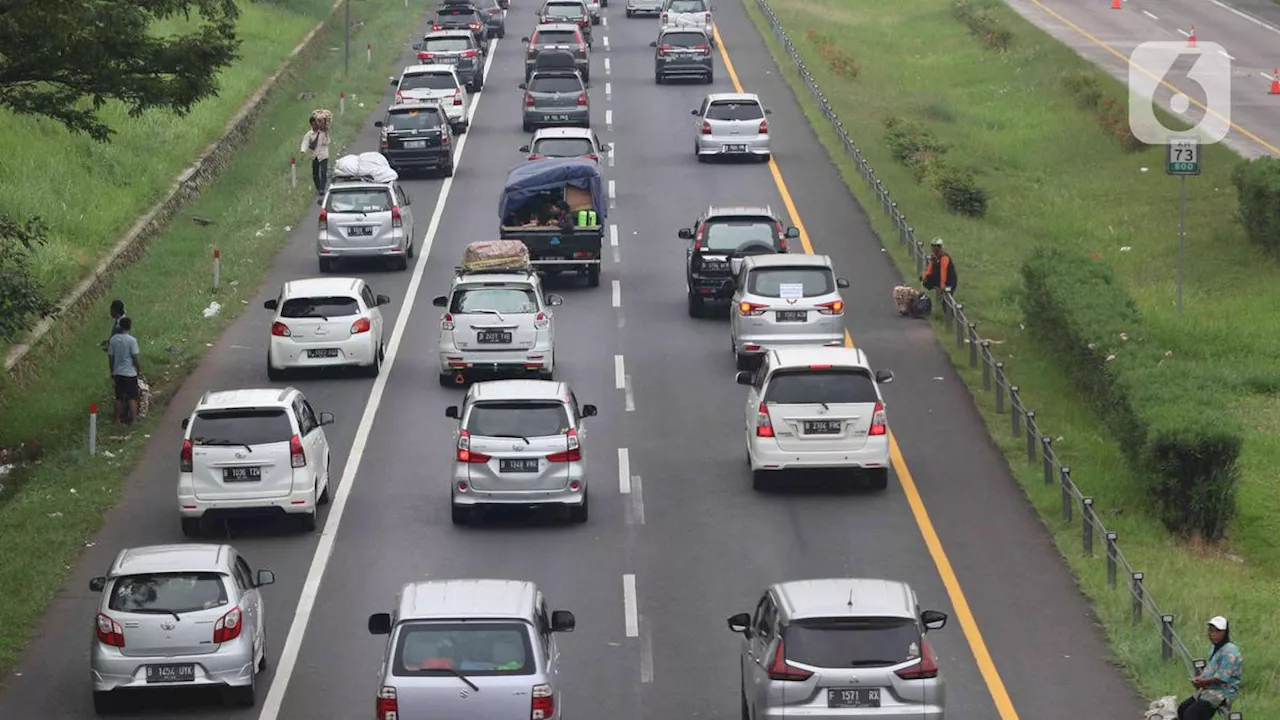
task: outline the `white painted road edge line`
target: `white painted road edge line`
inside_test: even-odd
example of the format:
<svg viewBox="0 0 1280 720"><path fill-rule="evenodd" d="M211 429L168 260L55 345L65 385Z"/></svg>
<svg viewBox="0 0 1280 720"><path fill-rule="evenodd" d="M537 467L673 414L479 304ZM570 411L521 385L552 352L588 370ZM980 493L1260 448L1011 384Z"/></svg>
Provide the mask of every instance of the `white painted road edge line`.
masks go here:
<svg viewBox="0 0 1280 720"><path fill-rule="evenodd" d="M611 82L606 82L605 89L606 99L611 99L612 91Z"/></svg>
<svg viewBox="0 0 1280 720"><path fill-rule="evenodd" d="M619 354L614 356L615 382L615 388L621 390L625 388L625 379L624 360L623 355Z"/></svg>
<svg viewBox="0 0 1280 720"><path fill-rule="evenodd" d="M1229 59L1235 62L1235 58L1224 50L1223 49L1219 49L1219 53Z"/></svg>
<svg viewBox="0 0 1280 720"><path fill-rule="evenodd" d="M614 247L618 247L618 229L616 224L610 224L609 229L610 241L610 245Z"/></svg>
<svg viewBox="0 0 1280 720"><path fill-rule="evenodd" d="M1280 29L1275 26L1238 9L1225 4L1216 0L1210 0L1214 5L1226 10L1258 26L1280 35Z"/></svg>
<svg viewBox="0 0 1280 720"><path fill-rule="evenodd" d="M605 50L607 51L610 49L609 40L608 36L604 36L602 39Z"/></svg>
<svg viewBox="0 0 1280 720"><path fill-rule="evenodd" d="M1143 14L1154 20L1158 20L1159 18L1157 16L1150 12L1146 10L1142 10Z"/></svg>
<svg viewBox="0 0 1280 720"><path fill-rule="evenodd" d="M604 58L604 70L606 75L611 75L611 66L609 58Z"/></svg>
<svg viewBox="0 0 1280 720"><path fill-rule="evenodd" d="M607 109L605 115L606 128L608 131L612 131L613 119L613 114L612 109ZM612 153L611 155L611 164L612 162Z"/></svg>
<svg viewBox="0 0 1280 720"><path fill-rule="evenodd" d="M607 191L610 209L616 209L616 183L613 179L608 181Z"/></svg>
<svg viewBox="0 0 1280 720"><path fill-rule="evenodd" d="M629 450L626 448L617 448L618 458L619 490L621 494L630 494L631 490L631 481L629 457Z"/></svg>
<svg viewBox="0 0 1280 720"><path fill-rule="evenodd" d="M358 474L359 468L379 406L410 319L415 298L422 283L431 247L438 232L454 177L444 179L428 228L419 248L419 255L386 351L383 370L375 380L355 434L340 483L325 522L310 566L307 572L290 628L267 695L262 705L258 720L277 720L300 653L301 647L325 571L333 553L335 540ZM470 133L459 138L455 154L455 166L459 163ZM473 95L467 122L475 118L482 92ZM496 53L490 52L484 67L484 77L488 75ZM495 49L499 40L493 39Z"/></svg>
<svg viewBox="0 0 1280 720"><path fill-rule="evenodd" d="M634 574L623 574L624 620L626 637L634 638L639 636L637 604L636 579Z"/></svg>
<svg viewBox="0 0 1280 720"><path fill-rule="evenodd" d="M615 308L620 308L621 304L621 295L620 280L612 280L612 306Z"/></svg>

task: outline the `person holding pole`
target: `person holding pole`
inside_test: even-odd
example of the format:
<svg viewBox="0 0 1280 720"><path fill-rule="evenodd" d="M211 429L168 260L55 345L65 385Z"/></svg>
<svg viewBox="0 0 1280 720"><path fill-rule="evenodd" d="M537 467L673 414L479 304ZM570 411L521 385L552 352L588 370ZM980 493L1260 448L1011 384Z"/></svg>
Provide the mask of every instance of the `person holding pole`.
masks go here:
<svg viewBox="0 0 1280 720"><path fill-rule="evenodd" d="M328 164L330 148L330 139L329 132L331 113L325 110L318 110L310 117L310 130L303 136L300 148L300 152L304 155L310 154L312 158L312 175L317 197L317 203L321 202L325 189L328 173Z"/></svg>

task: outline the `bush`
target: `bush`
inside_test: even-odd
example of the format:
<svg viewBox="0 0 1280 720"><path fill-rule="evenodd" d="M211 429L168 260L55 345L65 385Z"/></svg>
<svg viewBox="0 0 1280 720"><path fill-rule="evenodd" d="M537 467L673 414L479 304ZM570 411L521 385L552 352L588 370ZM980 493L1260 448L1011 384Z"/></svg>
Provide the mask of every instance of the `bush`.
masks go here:
<svg viewBox="0 0 1280 720"><path fill-rule="evenodd" d="M1238 193L1240 220L1250 241L1273 252L1280 251L1280 158L1262 157L1250 161L1242 162L1233 173L1233 181Z"/></svg>
<svg viewBox="0 0 1280 720"><path fill-rule="evenodd" d="M1080 109L1094 114L1097 121L1106 133L1115 137L1125 151L1136 152L1146 148L1146 144L1142 142L1133 134L1129 124L1127 106L1103 95L1100 77L1095 72L1086 70L1070 70L1061 75L1059 81L1063 88L1073 99Z"/></svg>
<svg viewBox="0 0 1280 720"><path fill-rule="evenodd" d="M894 160L902 164L909 164L913 157L924 154L940 157L945 155L950 147L938 141L925 127L913 121L894 117L883 122L886 132L885 138Z"/></svg>
<svg viewBox="0 0 1280 720"><path fill-rule="evenodd" d="M827 36L810 27L806 31L806 38L817 47L821 56L831 70L838 75L851 80L856 80L860 73L860 68L847 53Z"/></svg>
<svg viewBox="0 0 1280 720"><path fill-rule="evenodd" d="M1001 26L991 7L987 6L978 6L967 0L958 0L953 7L953 15L968 27L971 33L989 47L1002 52L1008 50L1012 40L1012 33Z"/></svg>
<svg viewBox="0 0 1280 720"><path fill-rule="evenodd" d="M1052 248L1037 250L1022 266L1023 293L1020 301L1030 331L1060 355L1062 365L1083 395L1091 399L1105 426L1114 434L1130 466L1144 479L1159 518L1171 532L1214 540L1221 538L1236 513L1236 490L1240 473L1237 464L1244 433L1236 418L1223 408L1211 382L1194 366L1174 359L1172 353L1145 336L1143 320L1136 304L1115 278L1109 266L1072 249Z"/></svg>
<svg viewBox="0 0 1280 720"><path fill-rule="evenodd" d="M987 209L988 197L985 191L977 186L975 177L971 171L943 166L930 174L930 186L950 211L968 217L979 218L984 216Z"/></svg>
<svg viewBox="0 0 1280 720"><path fill-rule="evenodd" d="M1077 105L1081 110L1096 111L1103 96L1099 79L1096 73L1084 70L1073 70L1063 73L1059 81L1063 87L1075 100Z"/></svg>
<svg viewBox="0 0 1280 720"><path fill-rule="evenodd" d="M938 140L925 128L917 122L895 117L884 121L886 143L894 159L912 172L917 182L924 184L931 188L951 211L970 217L981 217L986 213L988 199L985 191L978 187L971 171L951 167L947 161L948 146Z"/></svg>

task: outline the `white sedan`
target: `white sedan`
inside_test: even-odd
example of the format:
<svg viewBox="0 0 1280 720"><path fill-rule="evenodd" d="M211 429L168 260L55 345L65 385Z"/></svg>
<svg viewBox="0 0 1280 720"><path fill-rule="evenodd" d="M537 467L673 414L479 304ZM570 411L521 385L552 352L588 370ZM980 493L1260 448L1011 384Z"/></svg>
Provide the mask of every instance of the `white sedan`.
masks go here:
<svg viewBox="0 0 1280 720"><path fill-rule="evenodd" d="M379 307L390 302L390 297L375 294L363 279L345 277L299 279L286 283L277 298L264 302L264 307L276 313L271 327L267 361L268 378L281 381L286 371L341 366L357 366L374 376L380 373L385 351L383 318Z"/></svg>

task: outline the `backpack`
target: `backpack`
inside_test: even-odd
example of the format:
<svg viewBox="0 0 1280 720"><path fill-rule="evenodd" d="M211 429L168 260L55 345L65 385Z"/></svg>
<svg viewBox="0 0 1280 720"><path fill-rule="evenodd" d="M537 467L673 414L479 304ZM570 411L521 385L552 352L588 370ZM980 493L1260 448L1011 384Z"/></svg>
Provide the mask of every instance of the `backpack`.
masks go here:
<svg viewBox="0 0 1280 720"><path fill-rule="evenodd" d="M920 293L912 302L910 308L910 315L914 318L926 318L930 316L932 311L932 301L930 296L926 293Z"/></svg>

